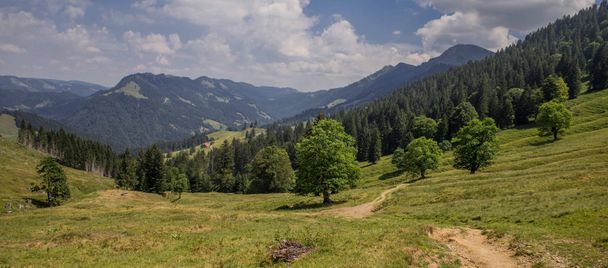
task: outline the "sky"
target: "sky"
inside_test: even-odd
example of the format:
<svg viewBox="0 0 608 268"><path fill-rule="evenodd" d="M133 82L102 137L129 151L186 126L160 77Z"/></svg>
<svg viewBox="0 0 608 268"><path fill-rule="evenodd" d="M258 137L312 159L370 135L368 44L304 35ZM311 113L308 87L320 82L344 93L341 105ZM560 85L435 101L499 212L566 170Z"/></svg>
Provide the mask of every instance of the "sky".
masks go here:
<svg viewBox="0 0 608 268"><path fill-rule="evenodd" d="M495 51L521 39L527 34L565 15L573 14L599 0L319 0L79 0L1 0L0 5L0 74L68 80L80 80L113 87L123 76L140 72L163 73L194 78L205 76L230 79L260 85L287 87L308 91L345 86L387 66L402 62L417 65L439 54L455 44L473 44Z"/></svg>

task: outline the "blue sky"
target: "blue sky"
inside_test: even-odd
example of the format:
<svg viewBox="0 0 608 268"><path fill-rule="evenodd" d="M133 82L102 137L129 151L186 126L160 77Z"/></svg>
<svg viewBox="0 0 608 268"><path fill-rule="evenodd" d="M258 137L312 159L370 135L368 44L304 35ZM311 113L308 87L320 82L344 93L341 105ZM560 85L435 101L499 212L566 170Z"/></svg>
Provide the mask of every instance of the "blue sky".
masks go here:
<svg viewBox="0 0 608 268"><path fill-rule="evenodd" d="M137 72L165 73L191 77L206 76L231 79L261 85L286 86L308 91L342 86L355 81L387 65L402 62L418 64L438 55L451 46L461 43L474 44L493 50L507 46L534 30L566 14L571 14L594 3L595 0L294 0L151 0L125 1L61 0L5 0L0 3L0 74L87 81L112 86L125 76Z"/></svg>

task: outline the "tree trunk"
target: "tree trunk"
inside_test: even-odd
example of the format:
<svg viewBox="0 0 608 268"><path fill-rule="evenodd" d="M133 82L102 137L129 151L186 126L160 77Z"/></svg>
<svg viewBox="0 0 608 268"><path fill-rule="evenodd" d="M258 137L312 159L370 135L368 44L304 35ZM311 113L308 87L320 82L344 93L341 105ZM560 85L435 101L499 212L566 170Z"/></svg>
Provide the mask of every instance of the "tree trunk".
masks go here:
<svg viewBox="0 0 608 268"><path fill-rule="evenodd" d="M420 177L421 179L425 179L426 178L425 173L424 169L423 171L422 169L420 172Z"/></svg>
<svg viewBox="0 0 608 268"><path fill-rule="evenodd" d="M472 168L470 171L470 174L475 174L477 169L476 168Z"/></svg>
<svg viewBox="0 0 608 268"><path fill-rule="evenodd" d="M553 141L556 141L558 138L558 133L559 132L555 131L553 133Z"/></svg>
<svg viewBox="0 0 608 268"><path fill-rule="evenodd" d="M331 199L330 198L330 193L326 191L324 192L323 193L323 205L328 205L332 203Z"/></svg>

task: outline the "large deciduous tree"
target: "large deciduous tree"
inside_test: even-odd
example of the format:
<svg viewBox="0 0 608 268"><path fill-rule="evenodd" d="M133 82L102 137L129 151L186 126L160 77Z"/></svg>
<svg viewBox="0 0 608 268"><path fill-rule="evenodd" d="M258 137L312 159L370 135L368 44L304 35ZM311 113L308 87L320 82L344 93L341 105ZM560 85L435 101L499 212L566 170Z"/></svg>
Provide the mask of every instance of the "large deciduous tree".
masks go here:
<svg viewBox="0 0 608 268"><path fill-rule="evenodd" d="M562 132L566 129L570 127L572 119L572 113L567 109L563 103L554 100L549 102L545 103L540 106L536 121L538 125L539 133L540 136L552 136L554 141L558 139L558 134Z"/></svg>
<svg viewBox="0 0 608 268"><path fill-rule="evenodd" d="M347 134L341 124L334 120L325 119L317 121L296 147L296 152L299 169L297 173L297 177L295 190L303 194L312 193L317 195L322 194L324 204L331 204L330 194L335 193L347 187L354 187L356 182L360 176L360 172L358 164L356 160L356 151L353 138Z"/></svg>
<svg viewBox="0 0 608 268"><path fill-rule="evenodd" d="M467 102L462 102L457 106L451 114L449 120L449 124L450 134L453 135L461 128L472 120L480 118L477 112L471 103Z"/></svg>
<svg viewBox="0 0 608 268"><path fill-rule="evenodd" d="M491 118L486 118L482 120L475 119L470 122L458 132L454 142L456 146L454 153L455 157L454 167L469 170L472 175L481 168L490 165L492 160L496 155L498 151L498 143L496 138L496 134L498 130L493 119Z"/></svg>
<svg viewBox="0 0 608 268"><path fill-rule="evenodd" d="M564 80L559 76L555 75L551 75L545 79L542 86L542 90L543 96L545 101L557 100L562 102L568 99L568 87Z"/></svg>
<svg viewBox="0 0 608 268"><path fill-rule="evenodd" d="M393 164L394 162L397 166L397 167L415 175L419 175L422 178L426 178L426 170L433 170L437 168L439 163L439 159L442 153L436 141L423 137L414 140L409 144L407 146L405 152L400 149L395 151Z"/></svg>
<svg viewBox="0 0 608 268"><path fill-rule="evenodd" d="M434 119L426 117L427 116L419 116L414 119L413 129L412 131L415 138L423 137L432 138L433 138L438 128L438 124Z"/></svg>
<svg viewBox="0 0 608 268"><path fill-rule="evenodd" d="M38 185L34 186L32 190L44 190L47 194L47 199L49 206L58 206L64 201L70 198L70 191L67 182L67 178L62 168L54 158L50 157L45 157L39 164L37 167L37 171L40 176L42 182Z"/></svg>
<svg viewBox="0 0 608 268"><path fill-rule="evenodd" d="M286 192L291 190L295 184L295 174L292 168L288 154L286 150L275 146L268 146L258 152L253 159L250 165L250 172L252 179L249 191L255 193L280 192Z"/></svg>

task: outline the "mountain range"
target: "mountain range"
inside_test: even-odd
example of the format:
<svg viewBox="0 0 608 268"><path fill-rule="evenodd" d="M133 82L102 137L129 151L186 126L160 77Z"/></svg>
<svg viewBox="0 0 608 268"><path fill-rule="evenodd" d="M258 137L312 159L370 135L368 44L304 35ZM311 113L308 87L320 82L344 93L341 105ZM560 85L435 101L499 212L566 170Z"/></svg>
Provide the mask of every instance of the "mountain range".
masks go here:
<svg viewBox="0 0 608 268"><path fill-rule="evenodd" d="M198 133L231 127L238 127L255 122L262 124L297 116L310 111L348 109L388 95L393 91L415 81L460 65L492 55L491 51L472 45L456 45L437 57L417 66L401 63L394 66L388 66L356 82L344 87L312 92L302 92L295 89L259 86L223 79L216 79L203 76L194 79L163 74L140 73L126 76L110 89L85 82L24 78L0 76L0 108L32 112L58 121L82 135L109 144L118 149L145 146L156 142L183 139Z"/></svg>
<svg viewBox="0 0 608 268"><path fill-rule="evenodd" d="M107 87L95 84L79 81L65 81L50 79L28 78L24 78L13 76L0 76L0 108L12 110L22 110L35 112L45 114L53 110L58 107L78 101L99 91L106 90Z"/></svg>

